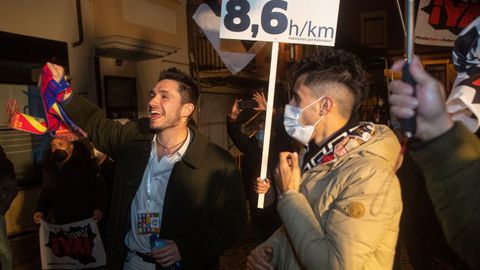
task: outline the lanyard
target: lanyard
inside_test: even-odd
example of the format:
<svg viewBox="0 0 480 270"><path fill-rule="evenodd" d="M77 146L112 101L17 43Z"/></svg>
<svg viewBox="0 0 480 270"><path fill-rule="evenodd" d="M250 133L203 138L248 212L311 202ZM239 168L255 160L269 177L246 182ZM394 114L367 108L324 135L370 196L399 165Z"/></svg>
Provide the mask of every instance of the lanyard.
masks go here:
<svg viewBox="0 0 480 270"><path fill-rule="evenodd" d="M151 210L151 175L153 172L152 168L151 167L151 163L150 165L151 160L150 159L148 165L149 168L149 172L147 178L147 197L146 210L149 211Z"/></svg>
<svg viewBox="0 0 480 270"><path fill-rule="evenodd" d="M149 211L153 210L151 206L152 206L152 175L158 175L164 173L163 171L164 167L172 166L171 161L172 163L173 155L177 155L177 153L173 153L172 157L164 156L157 163L157 159L156 148L155 150L155 154L151 156L148 162L148 167L147 182L147 193L146 210ZM153 168L153 166L158 166L158 168ZM167 169L171 171L172 168Z"/></svg>

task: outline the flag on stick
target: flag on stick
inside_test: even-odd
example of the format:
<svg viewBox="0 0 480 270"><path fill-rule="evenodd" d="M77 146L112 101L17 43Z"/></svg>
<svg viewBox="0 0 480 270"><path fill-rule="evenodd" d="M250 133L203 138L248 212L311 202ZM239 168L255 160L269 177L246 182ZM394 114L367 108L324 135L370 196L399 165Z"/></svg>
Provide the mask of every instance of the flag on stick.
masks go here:
<svg viewBox="0 0 480 270"><path fill-rule="evenodd" d="M453 88L447 100L447 110L452 115L454 120L461 121L474 133L480 126L480 43L480 17L478 17L460 33L456 40L452 55L455 68L457 71L457 77L454 83Z"/></svg>
<svg viewBox="0 0 480 270"><path fill-rule="evenodd" d="M212 45L222 61L229 71L233 74L235 74L242 70L255 56L258 51L265 45L265 42L258 42L234 40L220 39L220 22L221 8L220 1L208 1L200 5L193 16L193 18L197 24L202 30L209 41Z"/></svg>

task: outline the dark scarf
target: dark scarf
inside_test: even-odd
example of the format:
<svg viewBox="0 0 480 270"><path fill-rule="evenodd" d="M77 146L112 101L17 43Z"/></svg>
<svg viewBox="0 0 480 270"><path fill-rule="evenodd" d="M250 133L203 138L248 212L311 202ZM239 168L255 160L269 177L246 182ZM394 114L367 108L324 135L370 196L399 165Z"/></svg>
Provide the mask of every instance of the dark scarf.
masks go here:
<svg viewBox="0 0 480 270"><path fill-rule="evenodd" d="M319 146L313 140L309 145L303 159L302 172L304 172L313 168L320 164L324 164L336 160L336 158L341 157L353 149L366 142L370 139L374 131L374 124L370 122L359 122L355 120L351 120L342 128L338 131L326 142Z"/></svg>

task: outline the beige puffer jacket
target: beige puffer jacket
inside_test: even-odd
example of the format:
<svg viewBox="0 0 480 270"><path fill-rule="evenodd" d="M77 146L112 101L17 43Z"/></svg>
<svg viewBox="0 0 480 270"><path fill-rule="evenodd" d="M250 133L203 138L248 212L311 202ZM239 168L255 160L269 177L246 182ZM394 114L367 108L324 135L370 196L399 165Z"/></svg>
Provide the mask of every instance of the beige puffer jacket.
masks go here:
<svg viewBox="0 0 480 270"><path fill-rule="evenodd" d="M399 142L391 130L384 125L375 125L375 130L370 140L352 150L335 161L315 167L303 174L300 192L289 192L280 198L277 208L284 225L265 242L259 246L272 246L274 251L272 263L277 269L322 269L326 270L339 269L392 269L399 228L399 223L402 207L400 187L395 172L396 162L400 152Z"/></svg>

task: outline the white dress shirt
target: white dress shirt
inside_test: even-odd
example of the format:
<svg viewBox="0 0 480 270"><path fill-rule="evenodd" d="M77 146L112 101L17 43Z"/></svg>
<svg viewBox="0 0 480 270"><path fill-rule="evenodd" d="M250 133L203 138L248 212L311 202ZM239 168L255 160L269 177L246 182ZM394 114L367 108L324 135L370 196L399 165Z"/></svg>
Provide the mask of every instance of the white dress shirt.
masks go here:
<svg viewBox="0 0 480 270"><path fill-rule="evenodd" d="M145 253L150 253L150 249L149 236L152 234L139 234L137 230L137 215L142 212L155 213L160 213L160 225L161 221L166 190L172 170L176 162L180 161L189 146L191 139L190 130L188 130L186 140L179 150L171 155L165 155L159 161L157 156L156 135L153 137L150 157L144 172L143 178L131 205L131 228L125 238L125 244L130 251Z"/></svg>

